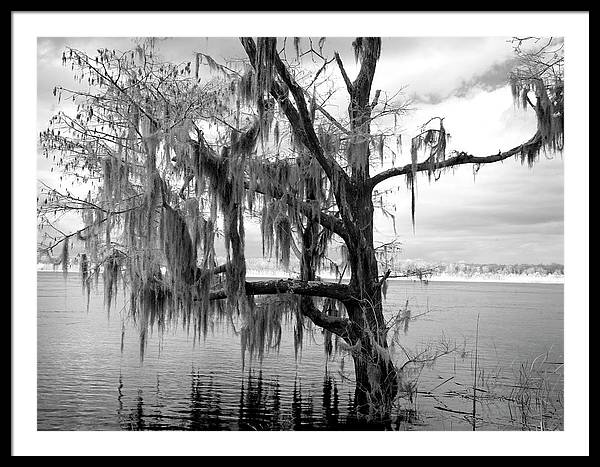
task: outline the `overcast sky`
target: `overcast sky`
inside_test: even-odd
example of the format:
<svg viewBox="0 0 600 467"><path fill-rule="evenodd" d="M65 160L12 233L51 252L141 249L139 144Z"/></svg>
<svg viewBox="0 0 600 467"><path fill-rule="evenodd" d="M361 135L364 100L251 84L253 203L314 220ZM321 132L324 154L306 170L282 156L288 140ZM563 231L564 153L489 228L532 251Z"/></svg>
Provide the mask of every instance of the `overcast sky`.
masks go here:
<svg viewBox="0 0 600 467"><path fill-rule="evenodd" d="M512 159L482 167L474 178L471 166L459 167L442 175L438 181L429 183L425 176L417 179L416 226L413 233L410 217L410 195L403 178L390 179L384 187L400 187L388 198L396 213L396 235L390 222L381 216L376 216L377 241L388 241L395 236L403 243L404 259L421 259L429 261L452 261L514 263L563 263L563 161L561 155L547 154L531 169ZM515 109L505 78L513 60L512 48L505 37L473 38L420 38L383 38L381 55L373 87L392 93L404 87L404 97L412 99L412 110L399 123L407 142L419 126L433 116L445 117L444 126L452 136L452 148L483 156L509 149L529 139L535 131L534 113ZM37 118L39 131L45 130L49 118L58 108L52 90L55 85L72 86L72 73L61 66L62 49L67 45L94 53L99 48L127 50L133 46L133 39L127 38L39 38L38 43L38 103ZM159 41L159 53L164 59L175 62L192 61L194 51L201 51L219 59L245 56L237 38L176 38ZM323 54L332 57L334 49L340 53L352 80L357 71L350 38L327 38ZM262 250L258 225L247 225L247 257L259 256ZM38 179L56 183L47 160L39 158ZM341 116L348 105L341 88L332 102ZM332 66L330 75L339 80L337 70ZM409 161L405 150L401 165Z"/></svg>

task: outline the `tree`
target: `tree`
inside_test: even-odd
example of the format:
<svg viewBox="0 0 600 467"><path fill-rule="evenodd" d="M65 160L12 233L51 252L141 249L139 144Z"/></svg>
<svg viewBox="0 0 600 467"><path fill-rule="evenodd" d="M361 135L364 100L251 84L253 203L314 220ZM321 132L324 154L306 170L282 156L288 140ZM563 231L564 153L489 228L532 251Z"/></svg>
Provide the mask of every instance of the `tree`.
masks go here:
<svg viewBox="0 0 600 467"><path fill-rule="evenodd" d="M194 63L170 64L154 57L154 40L141 41L134 51L120 52L100 48L95 58L69 47L63 54L62 63L74 71L76 81L90 85L87 90L54 88L58 99L71 99L77 106L73 115L61 111L39 137L46 156L58 157L63 173L79 179L90 192L83 196L43 186L38 213L43 229L56 229L52 215L80 209L85 227L73 233L60 233L42 246L49 253L62 242L62 263L66 269L70 240L83 241L86 250L80 259L83 285L89 293L90 284L102 271L105 294L109 309L120 280L128 287L130 312L140 322L142 354L148 327L175 318L202 334L213 316L240 320L243 354L260 355L264 348L278 343L282 313L296 314L295 341L301 346L305 318L324 330L327 352L332 351L332 338L353 357L356 380L355 400L358 413L367 421L387 423L398 388L399 373L391 357L388 339L390 325L383 311L383 296L391 270L380 271L382 260L396 245L375 247L373 229L374 209L385 209L379 183L403 175L411 194L414 225L416 179L420 172L436 180L446 169L470 163L476 167L515 156L532 165L542 150L562 150L563 122L562 44L558 40L525 52L526 39L516 39L515 50L519 63L510 79L516 101L535 110L539 129L528 141L511 149L484 157L447 149L449 137L442 116L431 119L411 141L411 163L371 174L372 169L395 152L388 147L389 140L402 144L395 124L407 107L372 87L381 48L381 38L358 38L352 43L360 69L352 81L339 54L323 57L324 38L305 47L294 37L295 58L286 59L286 38L279 50L276 38L240 38L247 58L220 64L209 56L196 52ZM261 281L246 281L244 222L249 215L260 218L264 255L274 254L285 268L293 251L299 259L300 277ZM331 68L342 77L349 101L346 119L336 119L325 109L332 92L326 75ZM339 276L339 282L318 281L318 271L330 267ZM223 238L227 260L217 265L215 238ZM328 250L334 242L341 245L342 261L329 259ZM254 300L262 295L288 296L286 303ZM395 122L386 129L373 123L380 118ZM311 57L312 67L303 67L301 57ZM205 66L213 73L206 77ZM222 232L217 226L222 216ZM348 271L349 282L342 281Z"/></svg>

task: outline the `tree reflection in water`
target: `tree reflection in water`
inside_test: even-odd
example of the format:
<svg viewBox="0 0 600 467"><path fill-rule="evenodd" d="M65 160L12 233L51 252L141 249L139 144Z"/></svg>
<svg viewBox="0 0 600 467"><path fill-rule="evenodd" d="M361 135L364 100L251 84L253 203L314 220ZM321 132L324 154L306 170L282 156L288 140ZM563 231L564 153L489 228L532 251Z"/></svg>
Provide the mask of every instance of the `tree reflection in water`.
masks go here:
<svg viewBox="0 0 600 467"><path fill-rule="evenodd" d="M192 430L219 430L226 429L226 425L221 418L221 397L217 389L215 389L213 375L206 377L197 372L192 374L192 385L190 399L189 422L187 429Z"/></svg>
<svg viewBox="0 0 600 467"><path fill-rule="evenodd" d="M278 379L264 380L262 371L249 371L241 383L238 403L225 403L223 390L215 380L216 376L203 374L199 371L191 372L191 386L188 403L179 410L168 409L163 402L168 400L168 394L161 394L159 378L156 385L156 402L150 403L144 400L144 394L141 388L137 389L137 394L128 408L122 375L119 379L117 391L117 413L121 429L128 430L330 430L364 429L357 425L353 398L350 392L341 397L335 377L326 373L323 380L320 398L315 398L310 388L303 388L301 379L295 378L293 388L281 386ZM347 400L346 406L340 409L340 399Z"/></svg>

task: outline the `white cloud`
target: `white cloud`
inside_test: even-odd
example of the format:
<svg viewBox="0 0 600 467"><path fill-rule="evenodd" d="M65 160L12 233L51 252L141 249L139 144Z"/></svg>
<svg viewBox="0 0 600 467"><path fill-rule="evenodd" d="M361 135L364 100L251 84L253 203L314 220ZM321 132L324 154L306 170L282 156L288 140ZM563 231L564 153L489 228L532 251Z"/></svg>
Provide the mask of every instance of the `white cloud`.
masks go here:
<svg viewBox="0 0 600 467"><path fill-rule="evenodd" d="M376 88L389 89L401 86L408 86L407 91L410 95L415 94L422 97L432 96L447 97L464 83L486 72L495 65L502 63L511 57L511 49L505 38L423 38L413 39L384 38L382 56L374 83ZM405 41L411 47L403 47Z"/></svg>

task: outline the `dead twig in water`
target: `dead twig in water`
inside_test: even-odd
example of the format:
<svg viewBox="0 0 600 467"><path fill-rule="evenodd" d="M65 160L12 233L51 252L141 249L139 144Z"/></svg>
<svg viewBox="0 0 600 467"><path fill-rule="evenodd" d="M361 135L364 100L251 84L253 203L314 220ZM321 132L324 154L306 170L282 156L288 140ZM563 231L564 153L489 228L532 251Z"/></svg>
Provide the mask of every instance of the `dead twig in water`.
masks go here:
<svg viewBox="0 0 600 467"><path fill-rule="evenodd" d="M475 355L474 372L473 395L472 421L472 430L476 432L476 395L477 387L476 389L477 381L477 374L478 352L478 340L479 320L480 316L478 312L477 320L476 333Z"/></svg>

